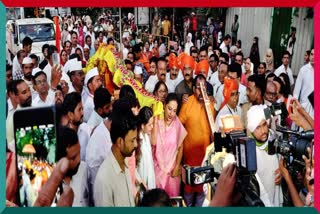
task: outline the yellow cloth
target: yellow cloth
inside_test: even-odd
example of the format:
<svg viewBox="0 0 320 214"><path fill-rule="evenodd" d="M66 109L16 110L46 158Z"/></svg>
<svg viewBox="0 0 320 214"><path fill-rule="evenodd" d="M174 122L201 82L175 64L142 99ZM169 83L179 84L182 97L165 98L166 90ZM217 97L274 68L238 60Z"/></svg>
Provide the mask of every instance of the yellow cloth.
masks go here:
<svg viewBox="0 0 320 214"><path fill-rule="evenodd" d="M112 45L100 44L100 45L97 51L89 60L86 67L82 70L86 73L93 68L97 66L99 71L99 75L105 75L109 70L112 75L112 82L117 86L120 87L123 85L130 85L133 89L139 101L141 107L148 106L153 108L153 112L155 116L159 115L163 115L163 106L162 102L153 95L149 93L144 89L143 89L141 84L133 78L132 72L129 72L123 62L119 58L119 56L115 49ZM111 81L111 79L107 78L106 77L106 81ZM110 82L106 82L105 85L110 85Z"/></svg>

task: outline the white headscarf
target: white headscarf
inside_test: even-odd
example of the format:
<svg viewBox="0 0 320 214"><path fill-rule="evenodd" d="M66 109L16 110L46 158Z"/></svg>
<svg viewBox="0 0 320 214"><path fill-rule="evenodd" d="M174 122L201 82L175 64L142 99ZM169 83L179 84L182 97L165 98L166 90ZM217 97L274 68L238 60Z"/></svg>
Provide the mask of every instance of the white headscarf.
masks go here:
<svg viewBox="0 0 320 214"><path fill-rule="evenodd" d="M262 120L266 120L265 113L264 114L264 109L268 107L265 105L254 105L248 110L247 115L247 127L252 134L257 127L258 127Z"/></svg>

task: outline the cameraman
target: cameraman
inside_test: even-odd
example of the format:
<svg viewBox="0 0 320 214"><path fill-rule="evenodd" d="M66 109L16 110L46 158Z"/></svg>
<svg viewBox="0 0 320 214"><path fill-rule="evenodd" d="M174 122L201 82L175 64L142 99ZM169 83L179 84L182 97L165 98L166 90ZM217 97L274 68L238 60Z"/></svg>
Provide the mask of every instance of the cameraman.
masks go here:
<svg viewBox="0 0 320 214"><path fill-rule="evenodd" d="M287 184L290 195L294 206L298 207L305 206L313 206L314 204L314 187L313 168L311 154L311 150L308 146L308 158L304 155L303 154L303 158L305 162L306 168L304 179L304 183L306 188L308 192L307 194L305 204L301 199L292 179L292 178L288 170L286 169L285 164L283 159L280 160L279 167L281 173L285 180Z"/></svg>
<svg viewBox="0 0 320 214"><path fill-rule="evenodd" d="M307 148L308 154L308 159L304 154L303 157L305 164L305 169L304 184L308 192L305 203L302 201L297 190L295 186L292 178L289 172L286 168L283 160L280 161L279 169L287 184L290 195L294 206L313 206L313 197L314 193L313 174L313 160L311 154L311 148L309 147ZM314 127L314 121L310 115L306 112L297 99L294 100L291 106L292 108L292 112L289 116L294 123L305 131L312 130Z"/></svg>
<svg viewBox="0 0 320 214"><path fill-rule="evenodd" d="M264 105L255 105L250 108L247 113L247 129L251 133L250 137L254 139L256 143L257 169L256 175L260 178L261 182L259 182L260 190L260 197L263 201L267 207L268 203L263 199L261 190L265 188L271 206L282 206L283 200L283 195L282 190L280 185L281 181L281 175L279 169L279 158L277 154L273 155L268 155L268 141L273 140L277 137L275 132L268 128L268 122L265 115L264 110L267 107Z"/></svg>

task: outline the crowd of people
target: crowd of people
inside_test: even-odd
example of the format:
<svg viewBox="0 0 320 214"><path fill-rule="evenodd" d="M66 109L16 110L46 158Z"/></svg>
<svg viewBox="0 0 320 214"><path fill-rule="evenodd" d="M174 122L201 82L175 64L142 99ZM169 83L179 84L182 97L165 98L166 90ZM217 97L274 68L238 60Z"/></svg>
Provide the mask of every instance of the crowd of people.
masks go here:
<svg viewBox="0 0 320 214"><path fill-rule="evenodd" d="M288 129L303 130L313 130L313 118L314 64L314 48L306 52L305 63L301 68L295 81L289 64L290 54L287 50L282 52L282 66L274 68L273 49L265 50L265 56L261 60L259 54L258 37L253 38L253 43L249 57L245 56L241 50L241 41L236 35L238 25L233 26L232 35L223 35L221 31L214 31L212 19L209 23L208 31L202 29L200 43L193 39L198 28L186 29L184 38L177 37L176 43L170 47L163 39L155 40L156 29L152 28L147 41L136 40L134 27L121 36L122 42L115 39L108 21L108 15L102 15L96 22L103 27L98 32L94 31L95 24L86 16L74 20L67 16L59 19L61 23L60 47L45 44L42 48L43 60L31 53L33 41L27 35L23 40L23 47L7 62L6 71L7 88L6 125L7 151L7 204L18 203L15 192L20 187L11 180L16 169L12 161L15 151L15 145L13 117L15 112L22 108L56 105L60 113L59 123L61 127L57 150L58 162L46 184L37 193L37 198L32 205L24 204L20 206L50 206L55 199L58 206L170 206L170 197L182 196L186 206L204 206L206 197L203 185L189 185L181 182L182 165L201 166L206 154L206 148L214 141L212 132L224 132L224 117L237 116L241 118L242 125L248 136L256 141L257 171L255 175L259 188L259 196L265 206L284 206L284 197L281 182L286 181L294 206L313 206L313 162L310 149L304 158L305 162L305 172L301 172L305 186L301 190L296 188L280 154L268 155L268 141L278 137L275 127L276 120L269 120L264 113L266 108L276 103L284 103L289 113L282 125ZM226 206L237 205L235 188L237 170L234 163L223 168L213 195L205 206ZM165 15L161 33L167 35L175 31ZM59 54L61 63L57 64L53 59L54 54ZM306 200L298 194L300 190L305 193ZM151 98L153 102L143 102L145 97ZM215 122L213 128L208 122L213 118ZM115 78L119 68L122 76ZM56 199L57 188L62 194ZM147 190L142 197L141 192L143 188Z"/></svg>

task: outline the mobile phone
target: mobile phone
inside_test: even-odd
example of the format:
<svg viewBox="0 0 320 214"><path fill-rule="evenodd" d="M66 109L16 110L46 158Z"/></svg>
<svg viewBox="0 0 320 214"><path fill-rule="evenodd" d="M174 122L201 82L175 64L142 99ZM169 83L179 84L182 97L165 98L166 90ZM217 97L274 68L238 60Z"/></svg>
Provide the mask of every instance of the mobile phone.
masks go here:
<svg viewBox="0 0 320 214"><path fill-rule="evenodd" d="M50 106L46 107L36 108L31 107L18 110L14 113L13 119L14 123L15 144L16 158L16 166L18 178L17 180L19 191L17 191L18 204L22 207L32 207L41 189L50 176L57 161L56 157L57 145L57 122L55 106Z"/></svg>
<svg viewBox="0 0 320 214"><path fill-rule="evenodd" d="M308 94L308 99L314 109L314 90L312 93L311 92L309 96Z"/></svg>
<svg viewBox="0 0 320 214"><path fill-rule="evenodd" d="M170 200L172 207L183 207L183 198L181 196L177 196L175 197L170 197Z"/></svg>
<svg viewBox="0 0 320 214"><path fill-rule="evenodd" d="M58 53L53 53L52 56L53 61L53 65L60 65L60 58Z"/></svg>

